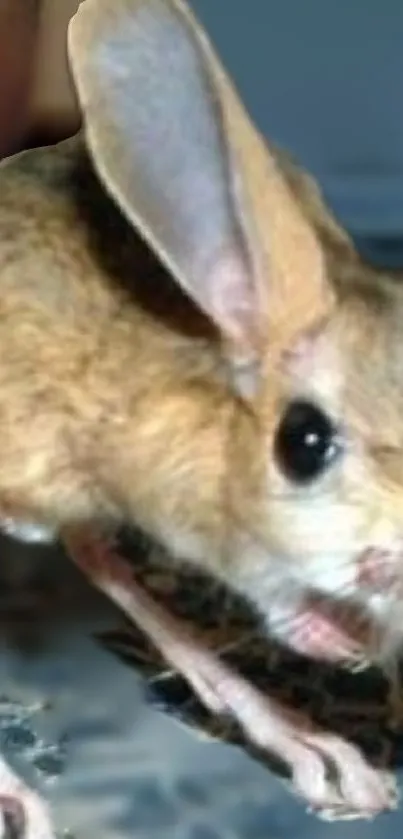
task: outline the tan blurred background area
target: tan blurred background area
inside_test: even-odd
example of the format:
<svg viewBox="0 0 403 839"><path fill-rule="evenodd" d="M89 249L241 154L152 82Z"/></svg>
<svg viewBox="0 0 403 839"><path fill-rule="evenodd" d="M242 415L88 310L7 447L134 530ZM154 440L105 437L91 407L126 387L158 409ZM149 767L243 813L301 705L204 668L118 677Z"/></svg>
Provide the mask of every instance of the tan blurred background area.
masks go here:
<svg viewBox="0 0 403 839"><path fill-rule="evenodd" d="M54 141L74 133L79 126L79 115L69 75L67 60L66 37L68 22L78 7L80 0L0 0L0 158L26 147Z"/></svg>

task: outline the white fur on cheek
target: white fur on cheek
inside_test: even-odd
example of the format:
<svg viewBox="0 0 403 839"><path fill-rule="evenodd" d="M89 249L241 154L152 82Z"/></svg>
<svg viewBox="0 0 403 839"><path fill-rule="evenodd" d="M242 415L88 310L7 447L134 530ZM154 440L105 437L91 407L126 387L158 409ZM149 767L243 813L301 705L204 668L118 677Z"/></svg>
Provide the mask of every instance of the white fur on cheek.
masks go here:
<svg viewBox="0 0 403 839"><path fill-rule="evenodd" d="M336 495L324 492L317 495L310 494L297 496L290 493L288 497L274 500L274 517L278 519L278 530L275 535L280 549L284 556L283 562L287 567L288 575L297 581L300 586L315 589L334 596L350 596L355 588L357 577L357 570L355 558L363 547L359 535L359 512L338 500Z"/></svg>

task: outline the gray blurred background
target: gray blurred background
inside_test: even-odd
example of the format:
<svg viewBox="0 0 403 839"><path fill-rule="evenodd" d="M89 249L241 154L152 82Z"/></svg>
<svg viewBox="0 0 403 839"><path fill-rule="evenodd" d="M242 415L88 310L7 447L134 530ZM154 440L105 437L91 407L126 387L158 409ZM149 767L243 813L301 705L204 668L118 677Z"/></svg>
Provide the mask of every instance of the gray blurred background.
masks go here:
<svg viewBox="0 0 403 839"><path fill-rule="evenodd" d="M399 0L250 0L233 0L221 3L216 0L192 0L192 5L209 30L253 117L267 137L288 148L318 178L335 213L356 237L363 249L369 247L374 257L383 262L403 261L403 3Z"/></svg>

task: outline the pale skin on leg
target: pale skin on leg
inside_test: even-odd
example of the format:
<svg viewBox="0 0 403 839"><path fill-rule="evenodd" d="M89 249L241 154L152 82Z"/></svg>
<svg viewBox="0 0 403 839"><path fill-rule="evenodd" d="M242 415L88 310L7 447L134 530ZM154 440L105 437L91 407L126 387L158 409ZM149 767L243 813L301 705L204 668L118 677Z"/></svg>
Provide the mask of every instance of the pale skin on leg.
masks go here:
<svg viewBox="0 0 403 839"><path fill-rule="evenodd" d="M335 735L317 729L303 716L261 694L243 678L233 672L164 610L134 581L131 567L103 542L87 534L70 534L64 535L64 542L72 558L98 588L114 602L143 630L174 668L183 675L207 707L214 713L229 713L234 717L254 744L283 760L289 767L295 788L323 818L371 818L380 810L395 807L395 794L385 776L370 766L357 749ZM330 766L336 779L334 783L329 780L328 771Z"/></svg>

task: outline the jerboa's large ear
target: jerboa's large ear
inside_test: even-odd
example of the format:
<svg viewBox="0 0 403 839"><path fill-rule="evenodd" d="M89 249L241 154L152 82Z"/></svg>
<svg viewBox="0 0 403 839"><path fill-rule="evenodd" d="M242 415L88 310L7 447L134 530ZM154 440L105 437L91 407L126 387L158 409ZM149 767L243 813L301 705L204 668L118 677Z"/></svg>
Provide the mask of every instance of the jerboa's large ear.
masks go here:
<svg viewBox="0 0 403 839"><path fill-rule="evenodd" d="M253 128L207 38L182 0L84 0L69 27L69 52L72 71L82 111L87 140L98 174L112 197L195 302L213 319L234 356L254 359L269 331L286 346L292 336L322 317L329 304L329 289L324 281L322 253L314 235L257 131Z"/></svg>

